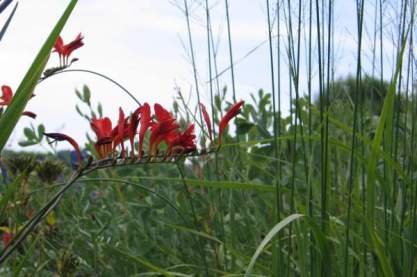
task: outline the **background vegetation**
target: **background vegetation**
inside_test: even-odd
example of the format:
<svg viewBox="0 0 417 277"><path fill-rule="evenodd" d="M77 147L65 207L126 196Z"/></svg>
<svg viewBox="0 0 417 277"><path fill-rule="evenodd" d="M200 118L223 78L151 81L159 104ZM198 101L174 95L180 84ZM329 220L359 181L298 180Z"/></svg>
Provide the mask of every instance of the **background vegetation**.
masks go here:
<svg viewBox="0 0 417 277"><path fill-rule="evenodd" d="M383 276L416 276L417 214L416 156L415 145L417 119L414 44L415 0L356 2L357 32L354 36L357 45L356 68L350 76L336 76L337 60L335 53L334 1L265 1L266 12L265 27L269 35L270 67L263 70L271 76L271 92L260 90L246 98L244 108L225 138L220 151L172 163L116 167L97 171L77 181L62 199L60 204L34 231L0 269L2 274L52 276ZM2 153L3 183L0 203L3 231L16 232L35 211L39 210L68 177L75 161L69 152L56 153L53 147L50 154ZM235 88L232 37L233 23L229 16L228 0L223 3L231 64L226 73L230 75L230 84L225 88L217 72L215 38L210 19L211 10L209 1L185 1L180 6L184 12L184 18L190 27L190 5L204 14L207 34L208 87L215 126L223 114L240 97ZM172 111L182 124L198 119L198 111L179 90L174 100ZM80 101L77 111L86 119L103 113L102 108L93 106L94 93L86 87L76 94ZM201 90L198 69L194 60L193 35L189 27L187 35L189 56L195 79L192 101L199 101ZM43 126L25 129L23 145L43 143ZM43 70L41 57L26 85L21 87L28 97ZM391 54L386 51L387 36L393 46ZM207 145L202 134L198 140L202 146ZM92 151L90 138L85 151ZM6 116L6 112L0 119L0 127ZM288 111L284 109L284 101L288 102Z"/></svg>

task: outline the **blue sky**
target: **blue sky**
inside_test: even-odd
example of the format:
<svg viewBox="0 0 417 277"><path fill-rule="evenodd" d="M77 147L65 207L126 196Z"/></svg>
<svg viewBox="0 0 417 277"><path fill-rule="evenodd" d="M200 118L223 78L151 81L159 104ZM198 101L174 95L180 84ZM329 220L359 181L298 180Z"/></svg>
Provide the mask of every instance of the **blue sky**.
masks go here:
<svg viewBox="0 0 417 277"><path fill-rule="evenodd" d="M189 53L185 18L179 6L183 6L183 1L153 0L134 1L130 0L83 0L78 3L62 34L64 41L72 40L81 31L85 37L85 46L73 53L80 60L72 67L95 70L110 76L125 86L142 102L158 102L170 107L175 93L174 87L179 86L185 94L193 90L192 68L188 57ZM34 125L43 122L49 132L64 132L81 141L85 141L85 133L90 130L88 124L76 112L74 108L78 101L73 91L87 84L91 89L94 103L101 102L105 112L110 118L115 119L120 105L127 111L132 110L137 106L116 87L106 81L93 76L80 73L66 73L50 79L38 86L35 92L37 96L30 101L27 109L35 112L39 115ZM65 8L67 1L48 0L36 1L21 0L10 29L0 44L0 83L16 88L51 29ZM229 0L232 29L234 59L238 60L268 38L265 1L261 0ZM355 31L356 26L354 1L337 1L335 12L335 34L337 63L336 75L341 76L354 72L356 64L355 54L356 48ZM269 70L268 44L265 43L236 66L237 94L239 98L249 99L248 94L264 87L268 92L271 87ZM204 10L195 2L190 7L192 15L192 31L203 102L209 103L206 40ZM213 28L219 41L218 66L220 71L229 65L224 8L224 1L211 1ZM9 142L9 147L16 147L16 143L22 138L22 127L30 125L31 119L21 119ZM230 74L226 73L221 79L221 85L230 85ZM51 55L49 66L56 66L58 62L57 55ZM373 23L372 14L373 10L371 6L367 10L369 23ZM282 67L288 69L284 51ZM306 83L305 66L300 81ZM371 47L371 41L367 40L363 43L365 48ZM387 40L387 56L393 47ZM287 91L283 90L284 102L288 102ZM0 20L0 24L4 21L6 12ZM283 103L283 110L289 105ZM286 27L282 24L283 35ZM289 79L283 76L285 83ZM369 61L371 57L364 57Z"/></svg>

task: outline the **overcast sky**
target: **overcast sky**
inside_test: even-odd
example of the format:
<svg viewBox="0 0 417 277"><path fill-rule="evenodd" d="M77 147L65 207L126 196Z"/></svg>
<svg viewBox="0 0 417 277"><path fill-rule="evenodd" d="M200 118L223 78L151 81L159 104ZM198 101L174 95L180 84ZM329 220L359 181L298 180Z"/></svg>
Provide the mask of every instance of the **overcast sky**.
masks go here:
<svg viewBox="0 0 417 277"><path fill-rule="evenodd" d="M71 67L95 70L115 79L128 89L142 102L158 102L170 107L175 93L174 87L178 86L187 94L193 86L192 68L188 56L188 44L185 17L174 1L164 0L80 0L61 34L65 42L72 41L80 31L85 36L85 46L74 52L73 56L80 59ZM66 73L49 79L38 86L35 91L36 96L30 102L26 109L38 114L36 121L22 119L9 141L8 147L15 147L17 142L22 138L22 128L32 122L36 125L42 122L49 132L64 132L81 141L85 141L85 133L90 130L88 124L76 112L74 107L78 101L73 91L86 84L91 88L93 103L100 101L103 105L105 114L114 120L117 115L118 107L122 106L127 112L136 108L135 103L119 89L105 80L84 73ZM6 84L16 89L42 44L67 5L68 1L48 0L37 1L29 0L21 0L16 14L6 35L0 45L0 84ZM234 58L238 60L268 38L266 19L265 1L257 0L230 0ZM354 1L343 1L335 8L336 27L336 54L341 57L338 61L337 74L342 75L354 72L356 43L355 37ZM239 98L247 99L250 92L256 92L260 87L270 91L268 44L264 43L259 49L239 63L236 69L237 94ZM204 10L194 3L191 7L192 18L191 22L203 102L209 102L209 95L207 85L207 58ZM220 40L218 57L219 71L228 66L229 60L226 41L226 28L224 20L224 1L213 1L213 28ZM51 56L48 67L59 65L56 54ZM0 16L0 25L4 22L12 7ZM222 85L230 84L228 72L222 80ZM177 1L180 6L184 1ZM300 79L305 80L305 73Z"/></svg>

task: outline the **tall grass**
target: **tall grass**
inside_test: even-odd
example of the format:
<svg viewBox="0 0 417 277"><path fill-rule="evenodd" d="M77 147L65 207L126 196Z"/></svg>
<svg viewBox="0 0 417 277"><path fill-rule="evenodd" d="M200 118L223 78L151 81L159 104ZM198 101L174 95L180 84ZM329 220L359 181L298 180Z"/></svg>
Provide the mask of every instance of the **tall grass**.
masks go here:
<svg viewBox="0 0 417 277"><path fill-rule="evenodd" d="M275 206L275 223L279 222L281 214L286 215L303 211L309 218L309 224L304 224L295 235L292 226L288 227L286 235L277 235L278 241L272 249L272 274L285 275L333 275L337 273L349 277L360 271L362 275L399 272L400 268L390 258L395 254L382 250L385 243L379 239L395 236L393 232L397 229L396 237L403 238L407 212L407 201L414 201L414 196L408 194L409 181L400 180L398 170L407 170L407 179L412 172L410 158L406 158L408 132L401 133L402 128L408 124L415 126L406 119L412 117L413 89L412 82L412 31L406 31L413 25L414 11L414 1L401 1L401 5L388 1L355 1L356 11L352 11L356 19L356 33L350 33L350 39L356 43L355 59L350 60L356 64L356 70L335 74L338 65L335 54L337 44L341 43L336 35L338 27L335 12L344 3L318 1L276 1L275 5L267 0L265 4L269 47L266 52L269 63L272 114L271 143L270 161L276 187ZM378 62L380 81L384 85L387 68L392 68L389 90L380 117L369 110L369 105L375 106L374 93L363 89L363 75L376 76ZM353 74L355 84L350 94L351 108L344 110L346 116L334 109L336 99L332 97L335 79ZM225 18L228 34L226 41L229 49L232 97L235 101L235 82L232 52L230 8L225 0ZM281 130L282 119L281 108L281 79L286 81L290 97L289 123ZM384 49L384 44L396 43L398 51L396 58L388 61L389 52ZM295 251L301 244L308 245L307 259ZM284 184L280 176L281 161L284 161L288 183ZM334 145L339 127L344 132L342 145ZM307 84L300 83L301 66L307 70ZM298 185L303 179L309 193L304 197ZM381 203L384 221L374 219ZM379 149L378 131L384 134L383 150ZM254 150L238 142L250 158ZM390 93L396 93L395 109L391 107ZM398 32L398 40L394 41L389 36L389 32ZM289 139L287 151L281 149L279 145ZM401 215L396 219L395 209L401 203ZM334 251L344 253L338 258L328 253ZM403 249L404 239L398 239L398 247ZM275 36L278 53L272 52ZM372 47L363 46L363 41L372 41ZM271 7L276 9L275 18L271 18ZM365 16L373 13L374 19L369 21ZM286 192L281 197L280 188L281 184ZM401 65L403 60L407 61L406 70ZM403 260L404 250L400 250L401 264ZM363 62L364 58L370 56L373 60ZM280 25L287 26L283 35ZM300 35L304 32L308 34L307 40ZM398 22L387 14L395 14ZM282 58L287 60L283 71ZM286 49L280 48L282 38ZM406 86L402 84L405 70ZM275 23L277 27L277 34L273 33ZM405 106L400 107L400 101L405 101ZM340 227L335 223L336 219L340 220ZM405 57L402 50L407 49ZM376 122L369 125L369 120ZM386 134L391 129L391 135ZM366 101L372 99L371 104Z"/></svg>

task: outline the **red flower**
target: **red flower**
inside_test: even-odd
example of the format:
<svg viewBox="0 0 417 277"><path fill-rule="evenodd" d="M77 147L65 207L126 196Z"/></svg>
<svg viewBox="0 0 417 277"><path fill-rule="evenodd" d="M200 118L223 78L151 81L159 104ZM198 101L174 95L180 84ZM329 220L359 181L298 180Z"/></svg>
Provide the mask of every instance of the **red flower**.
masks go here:
<svg viewBox="0 0 417 277"><path fill-rule="evenodd" d="M160 122L164 121L169 120L175 119L172 114L161 106L160 104L156 103L154 106L155 113L156 119Z"/></svg>
<svg viewBox="0 0 417 277"><path fill-rule="evenodd" d="M54 51L58 53L60 57L64 59L63 62L64 62L63 66L67 66L68 64L68 59L72 52L77 49L83 46L84 44L82 40L84 39L84 38L81 33L73 40L73 41L65 45L61 36L58 37L56 42L54 46ZM72 62L76 61L78 59L73 59Z"/></svg>
<svg viewBox="0 0 417 277"><path fill-rule="evenodd" d="M113 152L120 143L122 148L121 150L122 158L125 158L124 140L126 139L127 135L126 129L127 126L123 109L119 106L119 116L118 125L114 128L112 132L113 144Z"/></svg>
<svg viewBox="0 0 417 277"><path fill-rule="evenodd" d="M12 234L9 232L3 232L2 238L3 246L3 247L7 247L12 239Z"/></svg>
<svg viewBox="0 0 417 277"><path fill-rule="evenodd" d="M168 138L168 146L167 155L170 155L173 150L175 154L183 154L195 151L196 149L195 139L196 137L194 133L194 124L192 124L182 133L178 133L174 135L172 134Z"/></svg>
<svg viewBox="0 0 417 277"><path fill-rule="evenodd" d="M93 118L90 124L97 137L97 141L95 145L95 149L97 153L99 158L102 159L108 156L112 151L112 123L108 117L104 117L106 118L100 119Z"/></svg>
<svg viewBox="0 0 417 277"><path fill-rule="evenodd" d="M199 103L203 116L205 122L208 130L210 141L214 140L213 139L212 134L212 128L211 121L206 108L202 103Z"/></svg>
<svg viewBox="0 0 417 277"><path fill-rule="evenodd" d="M174 138L178 134L177 130L179 127L171 113L166 110L159 104L155 104L154 107L155 111L155 115L158 122L151 126L150 145L149 150L150 148L150 154L156 154L157 148L162 141L165 141L168 145L170 139Z"/></svg>
<svg viewBox="0 0 417 277"><path fill-rule="evenodd" d="M2 97L1 95L0 100L2 100L2 102L0 102L0 106L6 106L10 105L11 102L13 97L13 93L12 89L8 86L7 85L3 85L1 88L2 92ZM37 115L34 113L29 111L25 111L21 114L30 117L34 119L35 119Z"/></svg>
<svg viewBox="0 0 417 277"><path fill-rule="evenodd" d="M227 126L230 120L234 117L239 113L242 106L243 106L244 102L243 99L232 106L222 118L220 121L219 126L219 143L220 145L222 141L222 137L224 130Z"/></svg>
<svg viewBox="0 0 417 277"><path fill-rule="evenodd" d="M52 143L55 141L62 141L66 141L71 144L74 149L76 153L78 162L81 167L82 163L82 158L79 146L77 142L74 139L67 135L59 133L44 133L45 136L54 139L52 140L55 140L50 142Z"/></svg>
<svg viewBox="0 0 417 277"><path fill-rule="evenodd" d="M139 144L138 148L139 154L139 160L142 156L143 142L147 129L152 125L151 115L151 111L150 107L148 103L144 103L144 105L140 107L138 111L140 115L140 120L139 139Z"/></svg>
<svg viewBox="0 0 417 277"><path fill-rule="evenodd" d="M157 123L151 126L150 145L149 150L151 154L156 154L156 151L159 145L162 141L166 141L168 143L171 138L176 136L178 132L176 132L179 127L179 125L175 122L175 118L171 120L167 120L160 122Z"/></svg>
<svg viewBox="0 0 417 277"><path fill-rule="evenodd" d="M12 102L13 96L13 92L11 88L9 86L3 85L1 88L2 93L3 93L1 97L0 96L0 100L2 100L2 102L0 102L0 106L8 106ZM25 115L34 119L36 118L36 114L32 112L26 111L25 111L21 114L24 115Z"/></svg>
<svg viewBox="0 0 417 277"><path fill-rule="evenodd" d="M13 97L13 93L12 89L8 86L7 85L3 85L1 88L2 92L2 96L0 97L1 103L0 101L0 106L8 106L11 102Z"/></svg>
<svg viewBox="0 0 417 277"><path fill-rule="evenodd" d="M107 117L100 119L93 118L90 124L92 129L96 133L98 141L106 139L111 138L112 132L112 124L111 120Z"/></svg>

